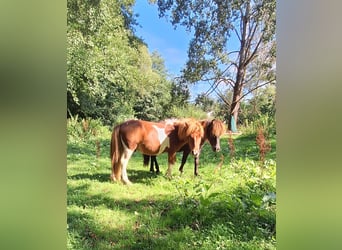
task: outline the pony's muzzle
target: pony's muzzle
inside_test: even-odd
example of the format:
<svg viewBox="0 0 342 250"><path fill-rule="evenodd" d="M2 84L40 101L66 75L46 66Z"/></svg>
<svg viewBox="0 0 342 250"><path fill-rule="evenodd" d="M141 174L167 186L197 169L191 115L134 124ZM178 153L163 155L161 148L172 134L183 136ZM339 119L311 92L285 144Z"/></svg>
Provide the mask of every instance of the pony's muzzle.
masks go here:
<svg viewBox="0 0 342 250"><path fill-rule="evenodd" d="M214 147L213 148L214 153L215 152L219 152L220 150L220 146L216 146Z"/></svg>

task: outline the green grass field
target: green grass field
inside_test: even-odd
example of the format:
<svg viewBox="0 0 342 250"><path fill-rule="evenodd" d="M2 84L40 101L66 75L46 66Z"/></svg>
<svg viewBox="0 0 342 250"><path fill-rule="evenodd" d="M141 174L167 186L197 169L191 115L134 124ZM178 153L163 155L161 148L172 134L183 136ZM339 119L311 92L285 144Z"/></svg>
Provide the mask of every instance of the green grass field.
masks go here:
<svg viewBox="0 0 342 250"><path fill-rule="evenodd" d="M275 159L276 145L276 138L271 138L272 151L267 154L267 159L263 165L258 160L258 149L254 135L234 137L235 153L234 159L230 159L227 135L221 138L221 152L213 153L209 144L205 144L200 158L199 177L193 177L193 158L189 156L181 177L178 170L182 153L177 153L177 161L172 172L174 177L170 180L165 177L167 166L167 153L158 157L161 174L150 173L148 168L143 167L143 157L139 152L135 152L128 165L128 177L134 184L130 186L110 182L109 177L111 171L109 158L110 132L103 129L97 136L90 136L83 140L68 135L67 152L67 249L276 249L276 197L276 163ZM223 157L222 167L218 168Z"/></svg>

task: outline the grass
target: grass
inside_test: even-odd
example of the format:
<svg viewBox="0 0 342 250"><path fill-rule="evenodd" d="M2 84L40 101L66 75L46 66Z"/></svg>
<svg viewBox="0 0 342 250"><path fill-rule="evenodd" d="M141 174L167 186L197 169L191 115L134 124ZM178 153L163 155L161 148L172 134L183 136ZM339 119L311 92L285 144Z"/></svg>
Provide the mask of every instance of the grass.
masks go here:
<svg viewBox="0 0 342 250"><path fill-rule="evenodd" d="M143 167L142 154L135 152L128 165L128 176L134 184L130 186L110 182L110 161L109 156L110 132L101 128L101 133L81 139L68 135L67 154L67 225L68 229L67 242L67 249L275 249L276 241L275 222L275 186L276 172L275 151L276 139L270 138L272 149L263 165L258 161L258 148L255 141L255 135L242 135L234 137L235 152L234 159L229 159L228 136L221 138L221 153L214 153L207 143L203 149L200 160L199 177L193 177L193 160L190 156L184 168L184 173L180 177L178 169L182 154L177 154L177 161L173 171L173 178L170 180L165 177L167 166L167 154L157 157L161 170L161 174L150 173L148 168ZM100 152L97 152L96 141L100 146ZM218 168L223 157L222 167Z"/></svg>

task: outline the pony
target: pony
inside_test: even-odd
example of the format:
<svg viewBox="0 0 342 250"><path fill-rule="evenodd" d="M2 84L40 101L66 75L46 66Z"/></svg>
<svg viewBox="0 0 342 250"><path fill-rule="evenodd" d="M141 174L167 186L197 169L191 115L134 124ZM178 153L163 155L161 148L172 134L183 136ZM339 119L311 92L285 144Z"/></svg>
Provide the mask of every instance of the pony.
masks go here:
<svg viewBox="0 0 342 250"><path fill-rule="evenodd" d="M122 180L124 184L131 184L131 183L127 175L127 168L128 162L131 157L133 152L137 150L146 155L156 156L164 152L168 152L168 167L167 174L170 178L172 167L176 160L176 152L186 144L189 145L189 149L195 156L199 154L200 150L200 145L204 132L202 125L197 121L193 119L184 119L178 120L174 119L161 122L152 122L141 120L129 120L114 127L112 132L110 152L112 171L110 178L114 181L118 181Z"/></svg>
<svg viewBox="0 0 342 250"><path fill-rule="evenodd" d="M201 139L200 150L198 154L194 158L194 175L197 176L198 174L199 158L200 152L205 142L208 141L210 144L214 152L220 152L220 137L225 131L225 126L223 122L217 119L210 120L212 121L207 120L203 120L199 121L204 130L204 133ZM151 157L150 170L152 172L154 172L154 164L156 168L156 173L159 173L159 166L157 161L156 156L143 155L144 159L144 166L147 166ZM179 170L183 174L183 168L186 162L187 158L191 151L189 145L185 144L178 152L183 152L182 161Z"/></svg>

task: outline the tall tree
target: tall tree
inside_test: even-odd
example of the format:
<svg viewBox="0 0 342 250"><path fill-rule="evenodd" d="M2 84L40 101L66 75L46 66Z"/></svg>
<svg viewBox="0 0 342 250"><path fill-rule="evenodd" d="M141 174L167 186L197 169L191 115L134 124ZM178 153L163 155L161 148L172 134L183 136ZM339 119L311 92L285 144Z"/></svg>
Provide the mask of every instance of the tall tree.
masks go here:
<svg viewBox="0 0 342 250"><path fill-rule="evenodd" d="M127 116L132 115L133 111L130 102L136 90L139 86L137 83L139 79L139 68L140 52L141 42L134 37L131 27L135 22L132 13L133 0L120 1L116 0L93 1L67 0L67 79L68 109L73 114L77 113L82 116L87 117L102 118L106 123L111 123L123 114Z"/></svg>
<svg viewBox="0 0 342 250"><path fill-rule="evenodd" d="M175 1L169 0L150 0L158 4L160 16L169 16L172 24L185 26L187 30L193 33L193 38L190 42L188 52L188 60L182 76L184 81L190 83L195 83L199 81L207 81L210 86L208 93L214 91L219 95L229 108L229 129L236 126L241 100L251 92L267 84L275 84L275 10L276 4L275 0L179 0ZM229 87L233 93L231 101L216 88L222 83Z"/></svg>
<svg viewBox="0 0 342 250"><path fill-rule="evenodd" d="M214 111L215 107L215 100L209 97L203 93L202 93L198 95L197 96L195 100L195 105L199 107L204 111L207 112Z"/></svg>
<svg viewBox="0 0 342 250"><path fill-rule="evenodd" d="M99 118L105 123L111 125L132 117L143 118L152 120L164 118L166 108L171 98L171 83L166 80L167 72L164 65L164 61L158 53L149 54L147 47L141 40L135 36L133 27L136 23L132 8L136 0L93 0L89 1L75 0L67 0L67 104L69 115L77 114L83 117Z"/></svg>

